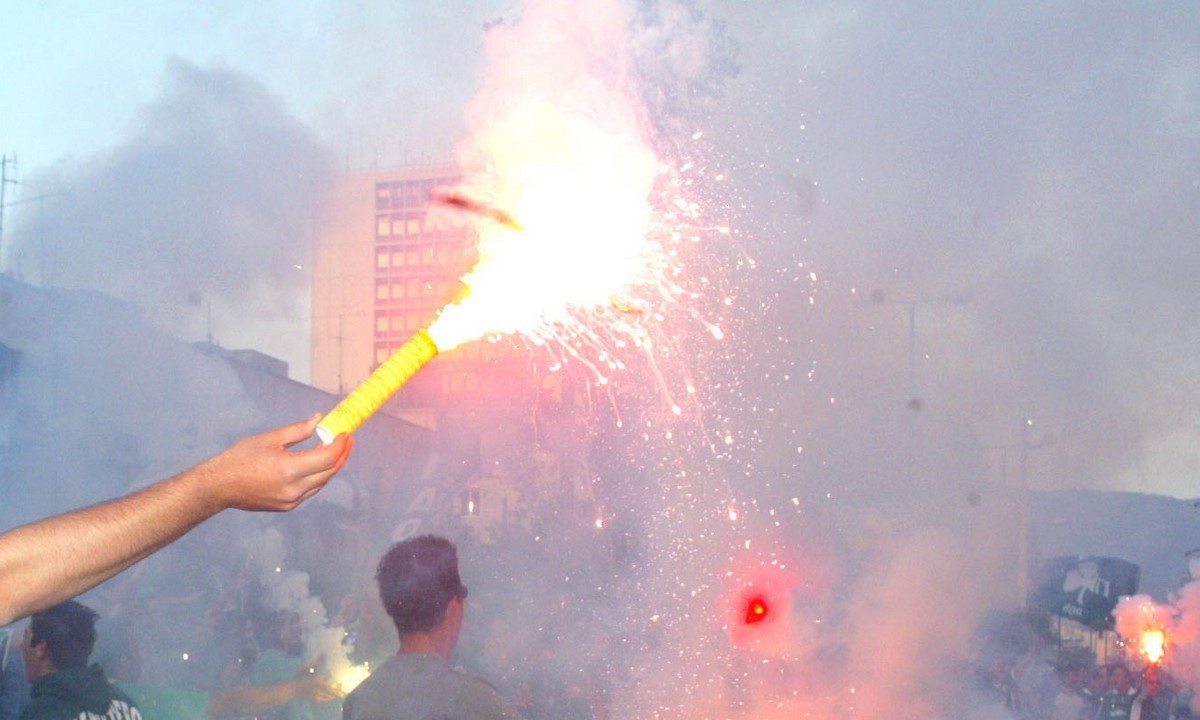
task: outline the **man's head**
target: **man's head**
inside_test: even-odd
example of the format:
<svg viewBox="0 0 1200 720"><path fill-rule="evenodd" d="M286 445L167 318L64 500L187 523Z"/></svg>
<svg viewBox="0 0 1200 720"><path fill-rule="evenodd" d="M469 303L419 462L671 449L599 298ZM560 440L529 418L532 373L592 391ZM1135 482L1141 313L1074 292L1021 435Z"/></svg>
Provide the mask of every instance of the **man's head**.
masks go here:
<svg viewBox="0 0 1200 720"><path fill-rule="evenodd" d="M1143 675L1143 687L1147 694L1151 696L1156 696L1160 694L1164 688L1163 685L1163 678L1157 666L1150 666L1145 671Z"/></svg>
<svg viewBox="0 0 1200 720"><path fill-rule="evenodd" d="M303 622L300 613L288 610L274 610L265 615L256 626L258 633L257 639L261 648L276 650L286 655L293 656L303 655L305 647Z"/></svg>
<svg viewBox="0 0 1200 720"><path fill-rule="evenodd" d="M1110 689L1121 694L1128 693L1132 687L1132 676L1128 668L1124 664L1117 663L1112 666L1109 671L1109 683Z"/></svg>
<svg viewBox="0 0 1200 720"><path fill-rule="evenodd" d="M455 546L446 539L430 535L424 535L395 544L380 560L376 574L381 599L385 609L393 621L401 638L416 633L431 633L443 628L448 618L448 610L453 609L452 619L456 625L452 629L455 640L461 616L462 601L468 593L459 576Z"/></svg>
<svg viewBox="0 0 1200 720"><path fill-rule="evenodd" d="M93 610L75 601L68 601L33 615L25 633L22 648L27 677L31 682L54 671L86 666L96 640L95 624L98 616Z"/></svg>

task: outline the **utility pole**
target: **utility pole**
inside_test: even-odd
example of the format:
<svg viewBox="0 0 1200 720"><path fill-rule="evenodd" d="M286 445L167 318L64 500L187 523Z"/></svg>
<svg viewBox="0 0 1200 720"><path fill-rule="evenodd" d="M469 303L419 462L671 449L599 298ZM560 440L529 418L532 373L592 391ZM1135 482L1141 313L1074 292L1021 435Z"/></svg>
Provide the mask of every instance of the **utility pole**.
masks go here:
<svg viewBox="0 0 1200 720"><path fill-rule="evenodd" d="M9 166L11 162L14 176L17 170L17 159L15 155L10 158L7 154L0 157L0 273L4 272L5 266L4 257L3 228L4 212L6 205L6 189L8 184L17 184L16 178L9 179Z"/></svg>

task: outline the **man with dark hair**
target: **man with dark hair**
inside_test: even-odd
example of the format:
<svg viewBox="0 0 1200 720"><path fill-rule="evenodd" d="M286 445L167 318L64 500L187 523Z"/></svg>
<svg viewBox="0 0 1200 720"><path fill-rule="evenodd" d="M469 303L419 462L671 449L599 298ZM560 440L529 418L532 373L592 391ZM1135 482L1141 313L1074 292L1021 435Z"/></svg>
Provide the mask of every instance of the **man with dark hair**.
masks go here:
<svg viewBox="0 0 1200 720"><path fill-rule="evenodd" d="M105 716L107 720L141 720L141 715L130 698L110 684L100 666L87 664L96 640L95 622L99 616L89 608L75 601L68 601L33 615L25 633L22 649L27 677L32 684L30 702L21 715L22 720L75 720L80 717Z"/></svg>
<svg viewBox="0 0 1200 720"><path fill-rule="evenodd" d="M443 538L425 535L395 544L381 559L376 574L381 600L399 635L400 649L346 697L343 708L344 720L434 720L442 717L460 720L519 720L520 716L489 683L478 677L451 666L449 661L457 642L463 619L467 590L460 580L455 545Z"/></svg>

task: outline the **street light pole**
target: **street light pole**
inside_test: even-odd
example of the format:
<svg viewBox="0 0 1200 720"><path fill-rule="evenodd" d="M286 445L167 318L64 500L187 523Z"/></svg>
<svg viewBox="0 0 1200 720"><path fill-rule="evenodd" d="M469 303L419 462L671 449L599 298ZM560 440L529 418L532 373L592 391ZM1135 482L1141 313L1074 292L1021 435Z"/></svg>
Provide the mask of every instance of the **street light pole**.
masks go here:
<svg viewBox="0 0 1200 720"><path fill-rule="evenodd" d="M908 365L910 403L918 401L917 394L916 367L916 356L918 308L919 304L938 304L963 305L971 302L973 298L970 293L930 297L920 297L906 301L898 301L909 306L909 332Z"/></svg>
<svg viewBox="0 0 1200 720"><path fill-rule="evenodd" d="M1028 452L1053 444L1055 437L1051 434L1044 435L1041 440L1031 444L1029 437L1029 430L1033 425L1033 419L1026 418L1021 422L1019 444L1019 513L1017 602L1019 606L1024 606L1028 599L1030 589L1029 566L1029 533L1031 496L1028 488L1027 465Z"/></svg>

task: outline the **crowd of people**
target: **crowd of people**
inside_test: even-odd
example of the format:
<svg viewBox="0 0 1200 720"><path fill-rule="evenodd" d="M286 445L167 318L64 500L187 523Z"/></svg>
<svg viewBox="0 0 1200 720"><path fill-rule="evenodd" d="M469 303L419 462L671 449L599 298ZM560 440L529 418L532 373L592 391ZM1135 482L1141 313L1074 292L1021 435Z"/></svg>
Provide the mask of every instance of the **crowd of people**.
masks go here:
<svg viewBox="0 0 1200 720"><path fill-rule="evenodd" d="M1021 720L1188 720L1192 718L1192 693L1161 665L1138 660L1118 660L1102 663L1094 662L1089 651L1058 648L1051 650L1037 642L1028 652L1010 662L997 662L977 668L978 687L986 702L1005 707L1010 715Z"/></svg>
<svg viewBox="0 0 1200 720"><path fill-rule="evenodd" d="M446 718L489 720L607 718L602 691L558 685L539 692L525 680L501 692L485 679L451 664L466 617L467 588L460 576L457 547L446 538L427 534L395 543L380 553L369 538L359 537L357 562L343 563L353 581L341 577L329 584L343 587L334 623L354 629L359 650L379 661L366 681L347 692L303 643L303 617L276 604L250 566L230 556L194 569L190 586L174 593L139 587L144 563L100 595L101 613L74 598L155 553L225 509L289 511L317 493L344 464L353 445L349 437L308 451L293 448L313 435L315 418L243 440L194 468L129 496L0 533L0 640L0 720L213 720L250 717L266 720L442 720ZM1097 664L1089 653L1054 648L1026 617L1010 627L985 625L981 645L989 650L977 658L974 695L1016 720L1191 720L1193 694L1160 665L1120 661ZM188 666L186 681L163 681L164 657L147 657L136 629L161 653L172 631L190 633L198 654L181 653ZM175 623L151 607L152 602L187 605L185 616L203 620ZM361 582L363 560L372 554L379 558L369 582ZM10 623L27 615L31 621L18 633ZM554 619L542 612L539 623Z"/></svg>
<svg viewBox="0 0 1200 720"><path fill-rule="evenodd" d="M22 678L7 674L0 689L2 720L74 720L101 716L110 720L216 720L222 718L262 718L266 720L325 720L341 716L348 720L388 717L398 720L429 720L435 718L477 718L483 720L521 720L520 712L487 681L450 664L464 620L467 589L459 575L456 546L443 537L424 535L395 543L378 562L376 576L379 604L392 622L392 642L399 638L399 648L348 695L305 655L297 614L259 607L256 632L239 640L239 654L209 691L140 683L141 658L131 628L123 623L103 625L103 642L98 642L98 612L73 599L34 613L22 633L17 654L9 654L6 670L22 666Z"/></svg>

